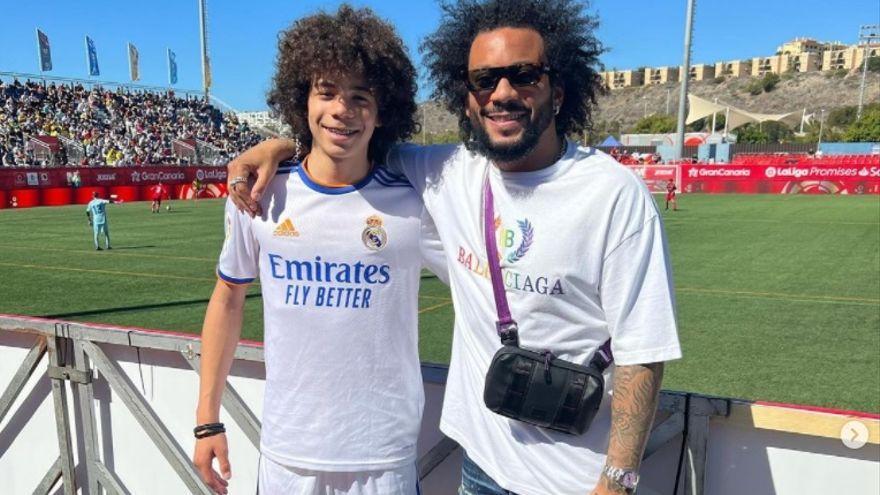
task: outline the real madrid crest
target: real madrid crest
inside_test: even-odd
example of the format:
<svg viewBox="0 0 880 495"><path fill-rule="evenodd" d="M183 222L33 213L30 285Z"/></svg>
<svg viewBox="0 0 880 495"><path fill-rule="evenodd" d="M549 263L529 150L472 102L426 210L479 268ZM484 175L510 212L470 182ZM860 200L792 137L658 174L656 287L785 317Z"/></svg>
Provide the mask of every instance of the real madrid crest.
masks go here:
<svg viewBox="0 0 880 495"><path fill-rule="evenodd" d="M371 215L366 220L367 225L362 232L362 241L367 248L374 251L378 251L384 248L387 243L388 238L387 233L383 227L383 219L377 215Z"/></svg>

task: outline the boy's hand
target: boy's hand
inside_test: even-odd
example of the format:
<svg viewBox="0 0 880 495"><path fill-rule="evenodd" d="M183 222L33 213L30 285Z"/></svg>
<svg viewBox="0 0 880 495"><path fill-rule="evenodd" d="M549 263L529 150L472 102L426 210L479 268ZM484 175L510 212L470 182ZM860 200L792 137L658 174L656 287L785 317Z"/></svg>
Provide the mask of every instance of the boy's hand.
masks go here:
<svg viewBox="0 0 880 495"><path fill-rule="evenodd" d="M231 477L231 470L228 458L228 450L226 434L219 434L197 440L193 457L193 462L203 481L217 494L227 494L228 481ZM220 473L214 470L212 465L214 458L217 458L220 470Z"/></svg>

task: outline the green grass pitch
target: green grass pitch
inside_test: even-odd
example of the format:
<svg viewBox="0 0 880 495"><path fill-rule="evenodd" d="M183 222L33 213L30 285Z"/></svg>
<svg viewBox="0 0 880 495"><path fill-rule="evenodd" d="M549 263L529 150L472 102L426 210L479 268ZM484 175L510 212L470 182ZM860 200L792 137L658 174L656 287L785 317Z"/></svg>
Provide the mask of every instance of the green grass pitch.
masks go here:
<svg viewBox="0 0 880 495"><path fill-rule="evenodd" d="M685 358L668 365L664 388L748 399L786 402L880 412L880 198L875 196L681 195L679 212L663 212L674 265L680 332ZM82 206L0 211L0 312L192 332L198 332L215 279L213 270L222 240L222 201L172 202L172 212L149 213L149 203L116 204L108 208L114 251L95 252ZM420 301L421 349L423 361L448 362L453 314L448 289L432 277L423 278ZM243 338L262 340L260 285L254 285L247 305Z"/></svg>

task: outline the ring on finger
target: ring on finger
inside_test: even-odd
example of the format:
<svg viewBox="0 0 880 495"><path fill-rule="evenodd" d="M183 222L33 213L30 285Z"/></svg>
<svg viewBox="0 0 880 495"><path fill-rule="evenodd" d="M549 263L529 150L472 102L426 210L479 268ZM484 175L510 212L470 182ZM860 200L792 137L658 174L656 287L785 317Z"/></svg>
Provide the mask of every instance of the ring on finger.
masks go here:
<svg viewBox="0 0 880 495"><path fill-rule="evenodd" d="M230 180L229 183L229 188L234 189L236 185L237 185L241 183L246 183L248 179L246 176L238 176L240 177L235 177Z"/></svg>

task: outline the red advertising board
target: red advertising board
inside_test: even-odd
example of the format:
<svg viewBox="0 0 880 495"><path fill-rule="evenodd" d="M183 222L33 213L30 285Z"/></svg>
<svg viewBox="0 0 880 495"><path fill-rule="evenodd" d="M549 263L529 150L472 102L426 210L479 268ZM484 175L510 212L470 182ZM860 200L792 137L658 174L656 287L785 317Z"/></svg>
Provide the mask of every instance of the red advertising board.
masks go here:
<svg viewBox="0 0 880 495"><path fill-rule="evenodd" d="M160 182L166 185L169 197L173 199L187 199L197 195L205 198L226 196L226 182L227 172L225 167L195 166L186 167L174 166L146 166L148 167L28 169L24 168L0 170L0 208L15 207L52 206L79 203L87 203L95 191L102 197L112 196L123 201L137 201L150 198L150 187ZM197 178L204 186L195 192L190 185Z"/></svg>
<svg viewBox="0 0 880 495"><path fill-rule="evenodd" d="M776 165L697 165L681 165L681 191L687 193L754 193L787 194L880 194L880 166L874 165L852 166L825 166L792 164Z"/></svg>
<svg viewBox="0 0 880 495"><path fill-rule="evenodd" d="M0 170L0 189L5 190L30 188L67 187L73 184L74 174L79 174L81 186L135 186L152 185L161 181L166 184L187 184L198 178L202 183L225 183L227 174L226 167L193 166L189 167L169 166L149 166L145 167L124 167L33 169L24 168L4 170Z"/></svg>
<svg viewBox="0 0 880 495"><path fill-rule="evenodd" d="M671 179L677 184L681 184L680 167L676 165L624 165L642 178L652 193L666 193L666 183Z"/></svg>

